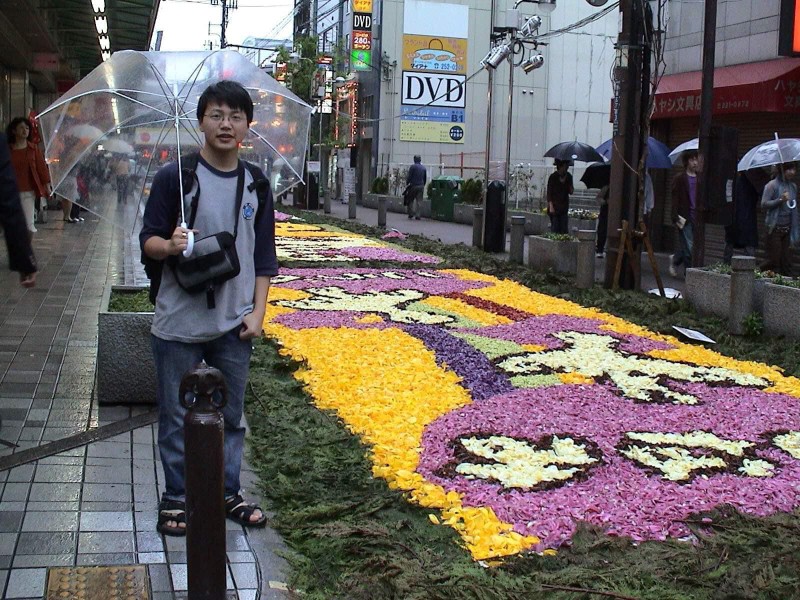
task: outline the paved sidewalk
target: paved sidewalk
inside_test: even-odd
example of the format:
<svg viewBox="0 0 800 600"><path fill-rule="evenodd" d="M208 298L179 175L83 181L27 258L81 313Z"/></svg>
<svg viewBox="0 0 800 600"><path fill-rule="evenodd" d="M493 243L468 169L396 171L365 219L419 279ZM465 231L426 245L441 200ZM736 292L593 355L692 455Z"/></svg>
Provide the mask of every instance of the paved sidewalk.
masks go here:
<svg viewBox="0 0 800 600"><path fill-rule="evenodd" d="M0 460L16 450L35 447L147 412L151 407L99 406L93 394L97 348L97 317L106 283L129 283L140 278L136 240L127 240L120 230L86 212L84 223L63 223L60 211L49 211L49 223L40 225L33 242L40 269L35 289L20 288L17 275L8 271L4 243L0 252L0 409L2 420ZM0 598L40 599L45 595L47 567L94 565L147 565L153 600L164 600L183 597L186 589L186 538L163 538L155 530L156 513L163 473L158 459L156 425L150 425L0 472ZM273 530L246 530L229 522L227 531L228 589L242 600L282 599L285 564L276 553L285 548ZM255 476L246 467L242 477L249 498L255 499Z"/></svg>
<svg viewBox="0 0 800 600"><path fill-rule="evenodd" d="M472 245L472 226L423 218L419 220L410 219L404 214L387 212L386 230L396 229L404 233L419 235L448 244ZM664 253L656 253L656 259L662 281L665 288L671 288L682 292L684 288L684 281L682 277L672 277L668 271L670 256ZM643 253L641 259L641 288L645 291L657 288L657 284L646 253ZM356 222L377 227L377 209L357 206ZM330 217L348 221L348 205L339 201L332 201ZM604 280L605 258L596 258L595 279L598 283ZM506 252L495 256L508 259L509 238L507 234L506 243ZM523 257L526 264L528 257L527 241L526 240ZM324 214L321 207L317 213Z"/></svg>

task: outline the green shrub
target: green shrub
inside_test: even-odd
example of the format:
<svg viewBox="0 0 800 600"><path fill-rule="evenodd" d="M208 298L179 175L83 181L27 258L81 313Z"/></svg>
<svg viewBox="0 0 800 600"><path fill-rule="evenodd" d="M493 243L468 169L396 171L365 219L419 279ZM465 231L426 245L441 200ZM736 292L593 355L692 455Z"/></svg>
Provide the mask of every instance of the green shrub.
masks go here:
<svg viewBox="0 0 800 600"><path fill-rule="evenodd" d="M546 232L539 236L550 240L557 241L577 241L576 237L569 234L558 233Z"/></svg>
<svg viewBox="0 0 800 600"><path fill-rule="evenodd" d="M758 337L762 335L764 331L764 324L762 315L757 312L751 312L743 321L744 334L749 337Z"/></svg>
<svg viewBox="0 0 800 600"><path fill-rule="evenodd" d="M461 198L463 203L477 205L482 203L483 187L483 181L479 179L468 178L462 185Z"/></svg>
<svg viewBox="0 0 800 600"><path fill-rule="evenodd" d="M387 194L389 190L389 182L387 177L376 177L373 181L370 188L370 192L376 194Z"/></svg>

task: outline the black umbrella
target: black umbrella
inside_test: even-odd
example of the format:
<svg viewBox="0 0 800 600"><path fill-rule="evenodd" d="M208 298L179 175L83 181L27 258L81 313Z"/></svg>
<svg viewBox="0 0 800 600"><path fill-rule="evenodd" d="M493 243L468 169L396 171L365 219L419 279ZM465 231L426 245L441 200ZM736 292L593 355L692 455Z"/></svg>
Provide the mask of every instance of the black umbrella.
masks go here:
<svg viewBox="0 0 800 600"><path fill-rule="evenodd" d="M588 162L601 162L605 159L592 146L578 141L572 141L570 142L562 142L549 149L544 155L544 157L549 157L560 160L566 160Z"/></svg>
<svg viewBox="0 0 800 600"><path fill-rule="evenodd" d="M610 184L610 177L611 167L610 163L598 162L588 166L580 180L585 184L587 188L594 188L599 189Z"/></svg>

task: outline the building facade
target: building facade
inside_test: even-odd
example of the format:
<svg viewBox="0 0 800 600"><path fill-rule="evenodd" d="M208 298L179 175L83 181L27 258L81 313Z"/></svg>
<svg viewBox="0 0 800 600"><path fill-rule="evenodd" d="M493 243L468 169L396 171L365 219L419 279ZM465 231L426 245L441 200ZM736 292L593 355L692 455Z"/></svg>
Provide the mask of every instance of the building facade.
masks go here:
<svg viewBox="0 0 800 600"><path fill-rule="evenodd" d="M735 148L737 159L753 146L773 138L776 133L782 137L800 137L800 58L782 55L782 35L781 31L782 11L794 14L796 0L738 0L733 2L719 2L717 12L713 116L713 124L732 128L738 141ZM656 95L652 134L673 147L698 135L699 121L704 13L704 3L674 2L668 3L668 18L665 51L666 74L662 79ZM661 229L653 233L662 249L669 249L674 239L670 219L671 204L669 186L674 173L654 173L656 188L656 217ZM724 245L724 228L718 225L708 225L706 231L706 263L716 262L721 258Z"/></svg>
<svg viewBox="0 0 800 600"><path fill-rule="evenodd" d="M542 43L536 51L544 56L543 66L527 74L515 66L513 90L509 96L510 65L504 60L494 72L491 89L492 107L489 112L489 73L480 63L491 48L492 3L484 0L349 0L343 3L343 12L334 20L325 0L317 0L316 9L329 20L317 30L321 44L331 45L332 32L336 28L348 62L348 82L339 88L348 103L341 106L340 115L356 118L350 142L357 149L337 152L339 168L354 168L356 185L364 193L376 176L401 175L418 154L432 175L442 174L484 178L487 145L489 146L490 179L504 179L509 108L511 112L510 166L523 171L535 190L528 189L525 195L540 195L553 161L542 156L549 147L563 140L580 140L596 146L611 136L608 112L612 89L611 74L618 28L618 15L616 10L581 27L560 32L599 11L585 2L562 2L552 13L543 13L539 35ZM507 26L515 0L495 0L495 26ZM520 4L521 19L538 13L535 3ZM517 63L529 54L514 56ZM492 126L486 128L491 114Z"/></svg>

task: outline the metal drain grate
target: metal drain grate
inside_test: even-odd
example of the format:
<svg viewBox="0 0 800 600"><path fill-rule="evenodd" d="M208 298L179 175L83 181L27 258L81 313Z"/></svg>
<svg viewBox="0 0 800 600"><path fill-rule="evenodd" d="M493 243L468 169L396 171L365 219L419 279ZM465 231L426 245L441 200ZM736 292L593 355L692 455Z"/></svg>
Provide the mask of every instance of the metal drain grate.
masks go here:
<svg viewBox="0 0 800 600"><path fill-rule="evenodd" d="M45 600L150 600L151 596L146 565L127 566L52 567L48 569L48 579Z"/></svg>

